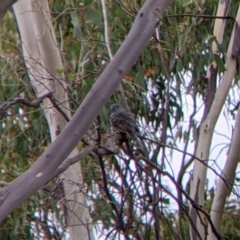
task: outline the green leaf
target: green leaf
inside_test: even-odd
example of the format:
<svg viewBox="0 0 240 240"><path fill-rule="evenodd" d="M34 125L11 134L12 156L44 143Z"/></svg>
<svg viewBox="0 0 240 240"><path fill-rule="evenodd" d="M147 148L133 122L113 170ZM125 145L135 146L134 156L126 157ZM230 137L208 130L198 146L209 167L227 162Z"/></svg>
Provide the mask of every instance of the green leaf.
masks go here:
<svg viewBox="0 0 240 240"><path fill-rule="evenodd" d="M68 79L72 82L74 82L76 79L76 75L72 73L69 73L68 75Z"/></svg>
<svg viewBox="0 0 240 240"><path fill-rule="evenodd" d="M223 59L222 60L218 54L214 54L214 58L216 62L218 67L220 68L218 69L222 72L226 71L225 65Z"/></svg>
<svg viewBox="0 0 240 240"><path fill-rule="evenodd" d="M65 73L65 69L56 69L56 73L60 75Z"/></svg>
<svg viewBox="0 0 240 240"><path fill-rule="evenodd" d="M81 40L83 39L83 35L81 27L81 24L78 18L78 15L75 13L71 13L71 22L73 25L73 37L79 38Z"/></svg>
<svg viewBox="0 0 240 240"><path fill-rule="evenodd" d="M138 65L138 69L135 79L135 81L140 87L145 88L145 81L144 74L144 70L141 65Z"/></svg>
<svg viewBox="0 0 240 240"><path fill-rule="evenodd" d="M87 11L86 18L97 26L100 27L104 26L103 25L102 21L102 17L100 13L100 12L94 10L90 8Z"/></svg>

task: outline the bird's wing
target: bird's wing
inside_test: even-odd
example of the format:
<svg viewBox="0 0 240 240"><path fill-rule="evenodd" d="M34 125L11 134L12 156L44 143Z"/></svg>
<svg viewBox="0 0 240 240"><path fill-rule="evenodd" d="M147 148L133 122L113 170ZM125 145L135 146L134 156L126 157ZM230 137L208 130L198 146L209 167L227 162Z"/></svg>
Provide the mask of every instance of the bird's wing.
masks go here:
<svg viewBox="0 0 240 240"><path fill-rule="evenodd" d="M121 131L126 131L124 132L132 131L136 126L135 120L133 116L130 112L127 111L122 109L121 111L118 111L111 114L111 122L113 127Z"/></svg>

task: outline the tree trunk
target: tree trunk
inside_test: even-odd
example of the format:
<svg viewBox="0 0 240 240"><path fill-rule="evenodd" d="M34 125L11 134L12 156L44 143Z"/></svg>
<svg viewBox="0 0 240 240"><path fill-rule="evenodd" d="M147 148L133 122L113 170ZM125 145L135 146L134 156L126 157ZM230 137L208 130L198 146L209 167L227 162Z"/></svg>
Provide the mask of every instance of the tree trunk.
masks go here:
<svg viewBox="0 0 240 240"><path fill-rule="evenodd" d="M63 69L61 59L49 13L49 9L47 1L43 0L37 2L28 0L19 0L13 7L17 21L22 43L23 53L23 57L28 71L32 86L36 93L37 98L49 92L53 92L55 100L68 119L71 117L69 104L66 90L67 86L64 76L59 74L57 70ZM66 203L67 214L66 218L69 234L71 239L81 239L85 240L89 239L93 239L92 228L90 222L90 218L84 194L80 189L83 184L81 165L77 163L68 168L60 177L63 181ZM42 104L42 108L48 123L52 143L55 140L67 123L64 117L59 113L48 99L45 99ZM70 157L75 156L79 151L75 148L69 156Z"/></svg>
<svg viewBox="0 0 240 240"><path fill-rule="evenodd" d="M229 195L234 183L234 179L237 166L239 162L240 150L239 146L240 138L240 109L239 107L235 123L234 132L232 138L228 156L226 160L224 168L218 182L216 193L212 204L211 211L211 220L214 226L216 231L220 233L223 214L226 200ZM235 38L239 39L239 29L237 35L237 30L240 23L240 4L237 15L235 26L233 30L232 35L231 43L229 47L229 51L237 47L234 46ZM217 237L210 225L209 226L208 231L209 235L208 236L208 240L217 240ZM232 50L230 55L229 58L232 58ZM236 61L234 58L232 61Z"/></svg>
<svg viewBox="0 0 240 240"><path fill-rule="evenodd" d="M214 129L219 116L221 112L227 96L229 92L232 82L236 72L236 59L232 58L232 47L234 34L233 33L230 41L226 58L226 70L223 76L223 78L214 96L213 101L205 118L201 124L199 131L199 135L197 147L196 152L196 158L194 164L193 174L191 184L190 196L194 201L197 206L204 206L204 202L205 186L206 179L207 167L212 139ZM196 210L194 206L190 206L190 216L195 224L196 228L202 239L205 239L207 235L207 225L205 225L205 220L202 214ZM191 227L191 239L199 239L195 230ZM221 1L224 5L226 11L228 9L228 5Z"/></svg>

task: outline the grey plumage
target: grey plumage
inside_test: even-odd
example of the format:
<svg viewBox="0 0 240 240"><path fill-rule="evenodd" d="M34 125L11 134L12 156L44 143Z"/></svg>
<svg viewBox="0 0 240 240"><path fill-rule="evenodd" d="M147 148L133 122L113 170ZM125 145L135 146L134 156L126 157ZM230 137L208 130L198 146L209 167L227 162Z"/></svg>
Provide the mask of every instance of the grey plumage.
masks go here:
<svg viewBox="0 0 240 240"><path fill-rule="evenodd" d="M139 140L138 137L140 134L138 133L139 131L137 127L135 119L132 113L116 104L115 104L110 107L110 118L111 124L114 130L128 133L136 142L143 151L143 153L145 149Z"/></svg>
<svg viewBox="0 0 240 240"><path fill-rule="evenodd" d="M136 135L136 134L138 130L136 124L136 122L131 112L120 107L119 105L115 104L111 106L110 111L110 118L112 126L115 130L119 131L126 132L131 136Z"/></svg>

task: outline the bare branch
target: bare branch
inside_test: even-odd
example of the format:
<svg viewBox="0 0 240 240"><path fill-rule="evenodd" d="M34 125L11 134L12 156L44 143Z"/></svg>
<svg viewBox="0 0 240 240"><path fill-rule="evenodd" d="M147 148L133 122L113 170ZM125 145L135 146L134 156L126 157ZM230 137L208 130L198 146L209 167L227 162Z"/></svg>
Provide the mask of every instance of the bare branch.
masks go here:
<svg viewBox="0 0 240 240"><path fill-rule="evenodd" d="M195 14L173 14L171 15L166 15L164 16L165 18L170 17L176 17L174 18L181 17L193 17L207 19L218 19L227 20L231 20L235 22L237 21L232 17L230 16L215 16L211 15Z"/></svg>
<svg viewBox="0 0 240 240"><path fill-rule="evenodd" d="M7 111L8 108L12 107L12 106L20 103L21 104L25 105L29 107L33 107L35 108L39 107L42 102L45 98L49 98L53 95L52 94L50 91L49 93L45 94L44 95L40 97L36 100L32 102L29 102L25 99L21 98L17 98L11 99L4 103L0 106L0 116L5 114L4 113Z"/></svg>
<svg viewBox="0 0 240 240"><path fill-rule="evenodd" d="M0 221L2 221L7 215L13 211L28 198L35 193L52 178L54 172L62 163L77 144L82 138L104 106L115 91L124 77L136 61L143 50L154 31L159 21L159 18L163 12L174 0L163 0L159 1L151 0L147 0L140 10L136 18L128 35L118 51L94 85L85 98L77 111L71 120L66 126L55 141L50 146L26 172L9 184L9 193L2 205L0 207Z"/></svg>
<svg viewBox="0 0 240 240"><path fill-rule="evenodd" d="M95 145L91 145L85 148L85 149L75 156L71 158L66 159L57 169L54 173L53 177L55 177L62 173L71 165L72 165L77 162L83 159L92 152L95 147Z"/></svg>
<svg viewBox="0 0 240 240"><path fill-rule="evenodd" d="M52 92L50 92L43 95L34 101L33 102L29 102L25 99L21 98L17 98L11 99L4 103L0 106L0 116L5 114L4 113L8 110L7 109L13 106L14 105L18 104L22 104L29 107L38 108L45 98L48 98L54 107L64 118L68 123L69 119L60 107L59 104L58 105L53 97Z"/></svg>

